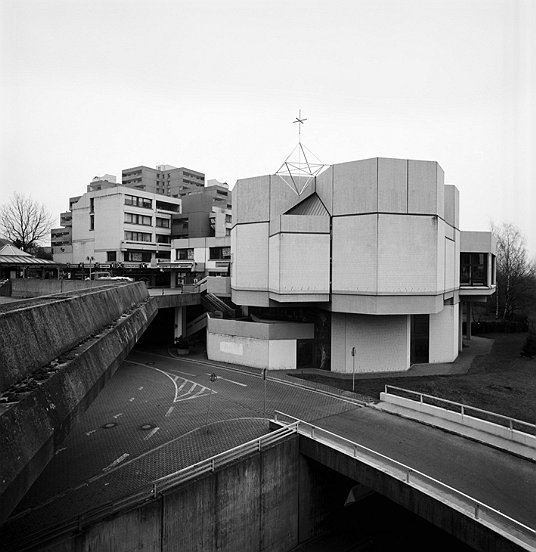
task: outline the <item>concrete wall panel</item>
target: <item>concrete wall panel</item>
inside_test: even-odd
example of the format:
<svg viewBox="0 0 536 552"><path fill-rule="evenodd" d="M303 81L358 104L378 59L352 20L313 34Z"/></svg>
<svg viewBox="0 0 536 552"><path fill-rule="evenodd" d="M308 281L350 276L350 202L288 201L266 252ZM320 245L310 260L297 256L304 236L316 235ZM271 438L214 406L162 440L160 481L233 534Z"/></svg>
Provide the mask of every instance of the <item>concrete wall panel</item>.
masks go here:
<svg viewBox="0 0 536 552"><path fill-rule="evenodd" d="M407 213L407 161L403 159L396 159L378 158L378 211L383 212Z"/></svg>
<svg viewBox="0 0 536 552"><path fill-rule="evenodd" d="M332 311L360 314L374 314L381 315L404 314L423 314L436 313L441 311L443 307L443 295L345 295L334 293L332 296Z"/></svg>
<svg viewBox="0 0 536 552"><path fill-rule="evenodd" d="M438 166L436 162L430 161L422 161L408 160L408 213L431 214L438 214L443 217L443 212L439 210L443 202L438 200ZM441 186L441 196L443 191Z"/></svg>
<svg viewBox="0 0 536 552"><path fill-rule="evenodd" d="M272 175L270 178L270 218L272 219L282 214L290 209L294 206L302 201L314 192L315 184L312 178L300 196L284 182L282 178L277 175ZM308 179L302 178L295 178L298 188L301 189L305 184Z"/></svg>
<svg viewBox="0 0 536 552"><path fill-rule="evenodd" d="M340 344L332 340L331 355L331 368L333 372L352 373L353 369L353 358L351 354L352 347L356 347L355 366L355 373L403 371L409 369L408 354L408 316L372 316L332 313L332 327L345 332L345 348L341 349Z"/></svg>
<svg viewBox="0 0 536 552"><path fill-rule="evenodd" d="M378 238L378 291L382 293L437 293L437 249L438 219L434 217L385 215L379 215Z"/></svg>
<svg viewBox="0 0 536 552"><path fill-rule="evenodd" d="M271 370L289 370L296 369L296 353L297 345L296 340L277 340L268 342L268 368Z"/></svg>
<svg viewBox="0 0 536 552"><path fill-rule="evenodd" d="M453 362L456 358L458 354L458 312L459 304L453 305L445 305L444 309L439 313L430 315L430 331L429 354L429 361L432 363L449 362Z"/></svg>
<svg viewBox="0 0 536 552"><path fill-rule="evenodd" d="M377 158L369 159L333 165L334 175L333 215L344 215L358 213L367 213L376 212L378 207L377 178L378 162Z"/></svg>
<svg viewBox="0 0 536 552"><path fill-rule="evenodd" d="M329 167L316 178L316 191L329 213L333 213L333 172L334 174L333 166Z"/></svg>
<svg viewBox="0 0 536 552"><path fill-rule="evenodd" d="M456 273L455 275L456 267L455 257L456 253L456 245L454 241L445 238L445 274L444 278L445 284L445 289L448 290L454 289L456 282Z"/></svg>
<svg viewBox="0 0 536 552"><path fill-rule="evenodd" d="M234 255L234 265L235 283L233 287L238 289L259 290L268 291L268 236L269 226L268 222L243 225L237 225L234 229L236 233L236 237Z"/></svg>
<svg viewBox="0 0 536 552"><path fill-rule="evenodd" d="M279 279L280 293L291 292L314 293L329 293L330 263L330 238L328 234L280 234L280 275Z"/></svg>
<svg viewBox="0 0 536 552"><path fill-rule="evenodd" d="M269 268L269 283L268 287L270 291L279 293L280 287L280 260L281 238L281 234L277 234L269 237L269 258L270 260L268 270Z"/></svg>
<svg viewBox="0 0 536 552"><path fill-rule="evenodd" d="M233 223L266 222L270 220L270 175L239 179L233 189Z"/></svg>
<svg viewBox="0 0 536 552"><path fill-rule="evenodd" d="M333 292L342 291L375 293L377 289L377 215L363 215L360 216L334 217L332 225L333 238L332 283Z"/></svg>

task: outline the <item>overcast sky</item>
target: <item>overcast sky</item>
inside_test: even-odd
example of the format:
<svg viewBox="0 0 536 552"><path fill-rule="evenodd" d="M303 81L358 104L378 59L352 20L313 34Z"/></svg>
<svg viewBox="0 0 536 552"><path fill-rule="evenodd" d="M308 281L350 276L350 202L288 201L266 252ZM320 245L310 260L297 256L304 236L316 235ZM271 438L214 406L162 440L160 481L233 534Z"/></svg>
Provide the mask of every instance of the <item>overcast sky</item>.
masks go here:
<svg viewBox="0 0 536 552"><path fill-rule="evenodd" d="M59 213L68 209L68 197L82 194L92 177L110 172L120 178L121 170L132 166L166 164L189 167L233 186L237 178L274 173L297 142L296 126L291 123L300 108L307 119L301 141L326 164L379 156L437 160L445 172L445 182L459 187L462 230L489 230L490 221L515 223L525 235L531 255L536 257L536 2L532 0L292 0L174 1L98 0L0 0L1 150L0 205L17 189L44 203L59 221Z"/></svg>

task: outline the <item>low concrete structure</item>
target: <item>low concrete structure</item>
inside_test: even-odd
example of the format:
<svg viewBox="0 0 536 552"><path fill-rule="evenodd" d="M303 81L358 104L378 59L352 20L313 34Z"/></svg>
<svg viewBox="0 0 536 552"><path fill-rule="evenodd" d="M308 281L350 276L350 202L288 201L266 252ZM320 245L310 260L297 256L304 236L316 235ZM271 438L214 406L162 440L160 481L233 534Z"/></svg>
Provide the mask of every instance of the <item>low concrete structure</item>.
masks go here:
<svg viewBox="0 0 536 552"><path fill-rule="evenodd" d="M302 339L312 339L314 335L314 325L310 324L271 321L261 322L238 320L228 320L209 318L207 329L207 355L209 359L215 358L230 363L274 370L287 370L296 368L296 358L297 340Z"/></svg>

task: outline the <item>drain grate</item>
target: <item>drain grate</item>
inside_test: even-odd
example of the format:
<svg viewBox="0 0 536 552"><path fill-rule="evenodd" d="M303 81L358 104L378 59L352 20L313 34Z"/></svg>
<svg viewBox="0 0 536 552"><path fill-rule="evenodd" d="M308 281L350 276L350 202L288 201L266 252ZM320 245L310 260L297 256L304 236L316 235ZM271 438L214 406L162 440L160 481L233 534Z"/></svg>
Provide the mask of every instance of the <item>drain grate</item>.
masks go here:
<svg viewBox="0 0 536 552"><path fill-rule="evenodd" d="M110 429L117 426L119 424L111 422L109 423L107 423L101 426L104 429Z"/></svg>

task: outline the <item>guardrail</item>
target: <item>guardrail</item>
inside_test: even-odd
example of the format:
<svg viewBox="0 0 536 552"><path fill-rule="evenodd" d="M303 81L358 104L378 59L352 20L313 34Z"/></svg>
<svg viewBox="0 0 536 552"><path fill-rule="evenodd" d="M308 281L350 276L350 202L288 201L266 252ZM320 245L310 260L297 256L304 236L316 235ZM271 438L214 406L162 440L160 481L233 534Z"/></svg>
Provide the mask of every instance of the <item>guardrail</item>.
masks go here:
<svg viewBox="0 0 536 552"><path fill-rule="evenodd" d="M397 479L460 512L506 537L526 550L536 551L536 531L499 511L423 473L382 454L334 433L279 411L275 411L275 421L284 427L292 425L296 427L297 433L333 448Z"/></svg>
<svg viewBox="0 0 536 552"><path fill-rule="evenodd" d="M109 502L59 524L36 532L30 533L10 544L16 545L16 549L21 552L45 543L74 531L80 531L103 520L113 514L130 510L156 498L168 490L221 468L228 464L254 452L260 452L293 434L297 434L297 423L291 423L270 433L196 463L152 482L139 491L117 500Z"/></svg>
<svg viewBox="0 0 536 552"><path fill-rule="evenodd" d="M451 407L445 409L460 413L462 418L470 413L473 418L477 418L487 422L492 422L507 428L512 432L515 430L520 431L529 435L536 435L536 425L492 412L434 396L390 385L385 385L385 393L403 397L405 399L404 394L417 397L419 403L426 404L433 406L438 406ZM392 394L389 390L396 391Z"/></svg>

